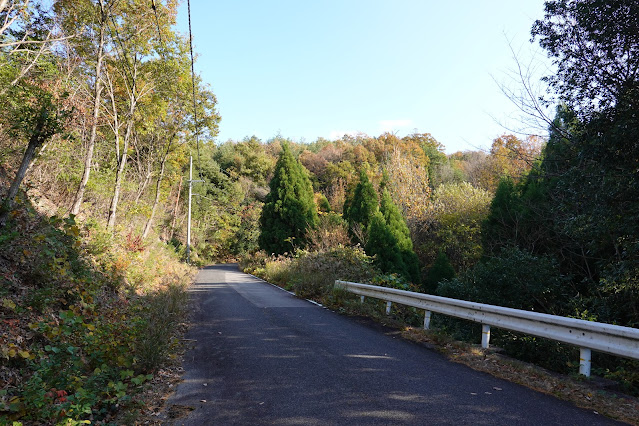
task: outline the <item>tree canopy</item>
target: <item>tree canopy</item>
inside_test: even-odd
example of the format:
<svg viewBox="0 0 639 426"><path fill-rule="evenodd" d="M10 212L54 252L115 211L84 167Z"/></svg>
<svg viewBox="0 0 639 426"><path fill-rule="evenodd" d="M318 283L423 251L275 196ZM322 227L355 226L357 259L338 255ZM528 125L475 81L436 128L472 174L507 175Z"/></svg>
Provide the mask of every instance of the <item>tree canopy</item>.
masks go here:
<svg viewBox="0 0 639 426"><path fill-rule="evenodd" d="M281 254L287 252L292 252L295 247L304 247L306 243L306 234L308 230L315 227L317 223L317 213L311 184L306 170L293 156L288 144L284 144L275 168L273 177L270 182L270 191L266 198L260 221L261 225L261 233L259 239L260 247L270 253Z"/></svg>

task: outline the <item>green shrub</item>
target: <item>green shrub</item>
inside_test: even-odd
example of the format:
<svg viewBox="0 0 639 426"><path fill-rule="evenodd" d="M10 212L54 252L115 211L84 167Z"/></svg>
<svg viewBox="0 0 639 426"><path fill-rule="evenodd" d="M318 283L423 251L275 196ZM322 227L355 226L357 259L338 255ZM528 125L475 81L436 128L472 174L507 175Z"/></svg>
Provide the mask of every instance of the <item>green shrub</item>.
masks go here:
<svg viewBox="0 0 639 426"><path fill-rule="evenodd" d="M520 309L560 315L567 314L565 310L568 305L567 278L560 274L557 262L548 257L535 256L518 248L503 248L497 257L479 263L473 268L455 279L442 281L437 288L437 294L442 296Z"/></svg>
<svg viewBox="0 0 639 426"><path fill-rule="evenodd" d="M298 296L322 301L332 293L335 281L340 280L363 282L370 282L376 271L371 262L371 258L365 254L361 248L357 247L340 246L329 250L316 252L299 252L298 256L292 260L290 277L293 289Z"/></svg>
<svg viewBox="0 0 639 426"><path fill-rule="evenodd" d="M433 265L429 269L424 283L423 290L428 293L435 293L439 283L444 280L452 280L456 275L453 267L445 253L441 249Z"/></svg>

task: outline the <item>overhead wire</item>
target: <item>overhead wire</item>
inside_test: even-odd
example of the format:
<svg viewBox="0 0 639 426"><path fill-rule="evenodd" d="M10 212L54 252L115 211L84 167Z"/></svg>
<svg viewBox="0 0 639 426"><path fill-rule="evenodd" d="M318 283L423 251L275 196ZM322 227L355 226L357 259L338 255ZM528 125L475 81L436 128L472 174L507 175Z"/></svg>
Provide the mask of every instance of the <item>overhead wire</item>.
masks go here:
<svg viewBox="0 0 639 426"><path fill-rule="evenodd" d="M124 64L124 76L127 82L130 86L134 96L135 96L135 78L127 55L114 18L112 12L111 14L109 9L107 12L110 18L113 25L112 28L115 33L116 37L113 37L113 31L111 36L116 40L115 49L116 54L120 62ZM120 57L120 53L118 51L118 44L122 51L122 57ZM107 24L111 29L111 27L107 20Z"/></svg>

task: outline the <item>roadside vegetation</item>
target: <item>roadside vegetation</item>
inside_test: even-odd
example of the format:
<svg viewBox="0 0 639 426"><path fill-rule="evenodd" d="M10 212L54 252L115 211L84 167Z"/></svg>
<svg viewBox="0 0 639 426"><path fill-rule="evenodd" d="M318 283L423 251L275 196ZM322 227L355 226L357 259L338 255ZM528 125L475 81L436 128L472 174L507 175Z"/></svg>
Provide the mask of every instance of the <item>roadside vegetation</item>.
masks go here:
<svg viewBox="0 0 639 426"><path fill-rule="evenodd" d="M146 246L128 234L117 238L94 224L78 225L74 219L42 216L26 201L18 200L11 214L11 227L0 229L0 311L2 315L2 333L0 375L0 417L3 423L17 421L74 424L78 422L108 420L123 410L135 411L142 408L136 403L136 396L153 378L159 367L174 357L179 345L178 334L186 309L186 288L195 271L181 262L174 251L162 245Z"/></svg>

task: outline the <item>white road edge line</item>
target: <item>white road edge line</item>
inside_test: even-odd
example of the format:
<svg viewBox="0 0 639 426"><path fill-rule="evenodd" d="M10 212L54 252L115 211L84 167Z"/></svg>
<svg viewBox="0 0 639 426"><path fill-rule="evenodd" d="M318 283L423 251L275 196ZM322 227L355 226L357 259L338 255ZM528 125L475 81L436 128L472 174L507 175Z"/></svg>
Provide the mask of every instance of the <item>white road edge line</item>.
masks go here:
<svg viewBox="0 0 639 426"><path fill-rule="evenodd" d="M252 274L248 273L246 274L249 275L258 280L268 284L278 289L288 293L296 297L298 296L293 292L271 283ZM303 299L317 306L324 308L325 309L329 309L317 302L309 299Z"/></svg>

